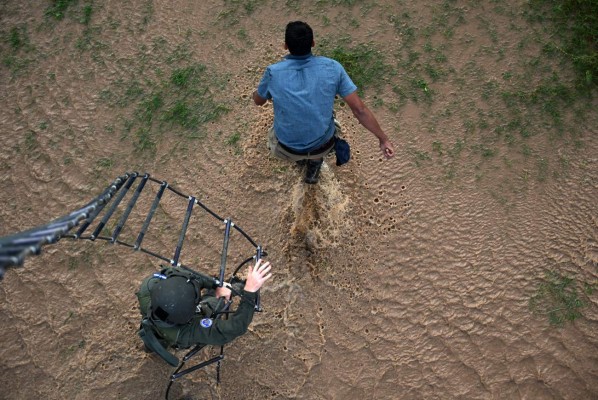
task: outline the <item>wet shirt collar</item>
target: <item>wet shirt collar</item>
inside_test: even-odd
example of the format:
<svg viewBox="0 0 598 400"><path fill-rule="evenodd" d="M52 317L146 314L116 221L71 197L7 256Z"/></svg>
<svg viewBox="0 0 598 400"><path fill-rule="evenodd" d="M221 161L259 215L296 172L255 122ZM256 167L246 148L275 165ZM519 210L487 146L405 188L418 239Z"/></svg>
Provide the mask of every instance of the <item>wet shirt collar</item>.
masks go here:
<svg viewBox="0 0 598 400"><path fill-rule="evenodd" d="M305 55L301 55L301 56L289 54L285 56L285 59L292 60L305 60L311 57L313 57L313 55L311 52Z"/></svg>

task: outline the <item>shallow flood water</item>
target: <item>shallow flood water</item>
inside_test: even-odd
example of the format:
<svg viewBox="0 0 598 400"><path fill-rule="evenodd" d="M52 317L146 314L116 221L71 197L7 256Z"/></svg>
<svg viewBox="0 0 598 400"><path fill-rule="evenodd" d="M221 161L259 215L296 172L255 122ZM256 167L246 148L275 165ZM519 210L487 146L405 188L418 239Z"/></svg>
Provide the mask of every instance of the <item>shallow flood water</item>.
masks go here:
<svg viewBox="0 0 598 400"><path fill-rule="evenodd" d="M36 2L10 2L0 5L4 63L0 69L0 133L5 151L0 154L0 236L40 225L84 204L125 171L149 172L235 222L265 246L276 273L262 293L264 312L256 314L247 334L226 347L219 387L212 366L174 383L170 398L255 399L452 399L590 399L598 397L598 182L595 98L562 110L561 128L537 109L516 109L503 101L518 79L527 83L526 69L539 50L523 15L525 4L513 1L503 8L492 2L448 2L443 5L425 5L414 2L203 2L109 1L95 5L87 26L84 4L71 5L62 20L50 18ZM10 269L0 285L0 315L5 323L0 341L1 399L162 398L172 369L140 348L135 292L142 279L160 267L155 259L109 244L64 240L28 260L22 269ZM337 115L352 149L352 161L340 168L328 157L318 186L304 185L299 167L270 158L264 142L273 118L271 104L258 109L249 100L265 66L283 57L282 34L286 21L303 18L315 28L317 45L350 34L352 42L380 50L389 69L380 88L371 83L363 95L396 146L396 158L383 161L374 137L356 122L344 103L337 104ZM201 64L207 67L208 93L228 110L205 124L187 131L156 116L149 128L142 116L150 96L162 92L166 105L184 91L168 82L171 70ZM205 273L216 274L223 229L201 214L192 221L181 259ZM558 326L549 322L550 300L538 296L551 271L574 279L575 292L584 306L575 320ZM186 203L167 197L148 236L149 246L167 254L174 249ZM543 59L534 67L539 79L555 69L565 81L570 78L567 68ZM233 236L230 256L238 257L248 250ZM540 298L539 313L529 308L531 298Z"/></svg>

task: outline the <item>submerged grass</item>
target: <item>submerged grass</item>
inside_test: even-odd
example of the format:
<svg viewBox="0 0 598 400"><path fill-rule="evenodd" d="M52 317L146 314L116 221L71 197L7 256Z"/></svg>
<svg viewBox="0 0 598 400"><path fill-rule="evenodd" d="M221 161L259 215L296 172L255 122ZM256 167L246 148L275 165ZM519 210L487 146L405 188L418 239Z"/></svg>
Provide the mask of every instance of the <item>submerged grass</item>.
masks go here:
<svg viewBox="0 0 598 400"><path fill-rule="evenodd" d="M240 132L236 131L234 133L227 137L225 143L233 148L234 155L238 155L242 154L242 150L240 146L241 134Z"/></svg>
<svg viewBox="0 0 598 400"><path fill-rule="evenodd" d="M572 62L578 73L578 85L583 86L596 86L598 82L598 1L594 0L533 0L529 3L530 11L528 16L531 21L541 24L543 28L551 33L545 42L545 49L549 52L554 50L562 54Z"/></svg>
<svg viewBox="0 0 598 400"><path fill-rule="evenodd" d="M385 58L382 52L372 43L359 43L351 46L348 43L350 39L347 38L336 41L332 41L329 39L323 39L320 48L321 55L331 58L341 63L353 81L358 87L358 93L363 95L365 88L380 88L388 79L392 72L390 65L385 62Z"/></svg>
<svg viewBox="0 0 598 400"><path fill-rule="evenodd" d="M451 154L441 146L450 138L462 137L465 144L458 153L476 162L474 170L468 170L480 180L492 175L485 173L505 164L501 160L509 160L508 167L511 172L522 177L522 184L509 186L510 190L518 191L525 187L530 178L540 182L547 182L554 177L562 176L563 163L558 161L564 157L570 159L582 148L585 122L591 114L595 90L593 58L598 56L596 40L597 1L575 1L561 0L553 2L535 0L519 9L509 9L495 2L491 5L473 4L468 9L453 0L447 0L430 7L430 17L424 21L408 7L400 10L389 8L385 14L398 41L390 49L396 61L395 74L389 77L394 99L384 101L393 114L409 103L416 103L427 107L420 115L422 131L430 136L425 145L413 142L413 163L420 168L426 154L443 167L438 170L445 177L465 176L459 169L467 169L470 164L454 164ZM512 21L506 29L517 34L520 46L512 46L493 18L492 14ZM477 20L479 24L475 33L465 32L458 27L466 23L473 26ZM534 22L542 22L542 33L529 28ZM467 61L458 60L455 55L464 52L468 54ZM461 132L455 125L457 119L461 120ZM578 71L577 80L572 79L573 71ZM580 61L586 61L584 69L580 69ZM503 62L507 57L511 61L508 66ZM585 52L586 56L572 57ZM445 90L452 87L450 95Z"/></svg>
<svg viewBox="0 0 598 400"><path fill-rule="evenodd" d="M572 278L566 276L556 271L548 271L545 275L543 282L540 283L535 293L529 300L529 308L533 313L547 316L549 321L552 325L561 326L565 323L573 321L581 316L581 309L586 306L579 297L576 281Z"/></svg>
<svg viewBox="0 0 598 400"><path fill-rule="evenodd" d="M166 131L181 135L187 139L197 139L205 136L204 125L215 120L228 111L228 107L215 100L214 91L223 87L223 79L208 70L205 65L198 63L190 63L191 53L187 41L172 47L162 38L154 39L152 53L159 56L158 59L142 57L149 49L145 46L140 47L140 59L143 61L138 69L131 72L130 78L117 80L110 87L101 91L100 97L112 106L135 110L130 116L123 118L124 137L132 138L136 151L143 153L154 153L161 138Z"/></svg>
<svg viewBox="0 0 598 400"><path fill-rule="evenodd" d="M0 47L0 53L2 56L2 64L10 70L13 76L18 75L26 71L28 66L34 61L34 54L35 48L31 42L29 31L26 25L21 24L10 28L8 31L0 31L1 44Z"/></svg>
<svg viewBox="0 0 598 400"><path fill-rule="evenodd" d="M223 9L217 14L217 21L229 27L231 26L238 25L243 19L252 14L258 8L266 2L263 0L224 0Z"/></svg>
<svg viewBox="0 0 598 400"><path fill-rule="evenodd" d="M77 0L53 0L51 5L46 8L45 12L45 16L53 18L57 20L62 20L65 16L67 9L72 5L77 3Z"/></svg>

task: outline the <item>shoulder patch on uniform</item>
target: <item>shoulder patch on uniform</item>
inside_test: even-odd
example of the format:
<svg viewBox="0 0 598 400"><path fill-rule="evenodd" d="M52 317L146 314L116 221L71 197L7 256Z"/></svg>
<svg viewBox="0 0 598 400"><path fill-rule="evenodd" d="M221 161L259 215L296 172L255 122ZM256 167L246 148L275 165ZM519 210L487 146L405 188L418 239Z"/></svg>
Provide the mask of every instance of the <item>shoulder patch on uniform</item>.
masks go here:
<svg viewBox="0 0 598 400"><path fill-rule="evenodd" d="M208 318L205 318L200 321L200 325L205 328L209 328L212 324L213 323L212 319Z"/></svg>
<svg viewBox="0 0 598 400"><path fill-rule="evenodd" d="M159 273L155 273L154 272L153 277L166 280L168 278L164 275Z"/></svg>

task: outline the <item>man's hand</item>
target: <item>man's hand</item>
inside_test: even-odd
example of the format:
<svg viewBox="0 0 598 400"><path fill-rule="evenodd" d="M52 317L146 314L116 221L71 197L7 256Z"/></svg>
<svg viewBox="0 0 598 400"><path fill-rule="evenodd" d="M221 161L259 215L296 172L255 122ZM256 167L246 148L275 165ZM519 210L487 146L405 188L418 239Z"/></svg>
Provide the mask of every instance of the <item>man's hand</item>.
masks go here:
<svg viewBox="0 0 598 400"><path fill-rule="evenodd" d="M231 294L231 290L228 288L224 286L222 287L220 287L216 288L215 293L215 297L218 298L223 297L227 300L230 300Z"/></svg>
<svg viewBox="0 0 598 400"><path fill-rule="evenodd" d="M247 272L247 278L244 290L248 292L257 292L266 281L272 277L272 273L269 273L271 266L269 262L262 263L261 258L253 267L249 265Z"/></svg>
<svg viewBox="0 0 598 400"><path fill-rule="evenodd" d="M254 91L252 97L256 105L261 106L267 102L267 99L261 97L257 92L257 91L258 90Z"/></svg>
<svg viewBox="0 0 598 400"><path fill-rule="evenodd" d="M392 143L388 140L384 140L386 141L380 141L380 148L385 158L388 159L392 158L394 155L394 149Z"/></svg>

